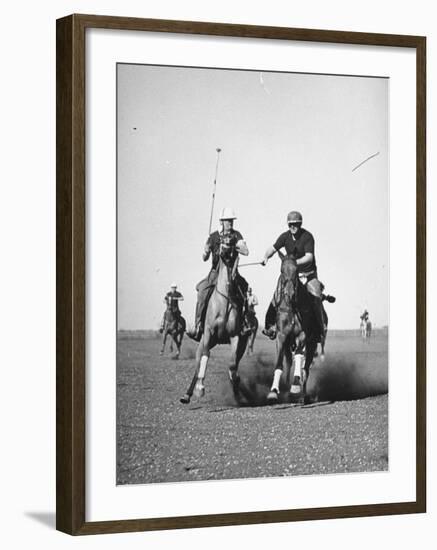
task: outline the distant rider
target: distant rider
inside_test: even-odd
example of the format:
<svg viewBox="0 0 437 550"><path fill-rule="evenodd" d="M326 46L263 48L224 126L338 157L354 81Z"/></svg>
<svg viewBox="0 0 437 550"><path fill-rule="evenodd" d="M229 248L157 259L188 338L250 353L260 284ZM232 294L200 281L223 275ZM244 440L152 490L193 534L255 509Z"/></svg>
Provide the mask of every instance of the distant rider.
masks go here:
<svg viewBox="0 0 437 550"><path fill-rule="evenodd" d="M251 287L248 288L247 297L247 307L249 312L253 314L255 314L255 307L259 304L257 296L255 294L254 295Z"/></svg>
<svg viewBox="0 0 437 550"><path fill-rule="evenodd" d="M360 318L360 320L363 322L367 322L369 319L369 314L366 308L361 315Z"/></svg>
<svg viewBox="0 0 437 550"><path fill-rule="evenodd" d="M172 283L170 287L170 291L166 294L164 298L164 302L169 310L174 314L178 320L181 314L179 307L179 302L184 300L183 295L177 291L177 287L176 283ZM164 329L165 321L165 311L164 313L159 332L162 333Z"/></svg>

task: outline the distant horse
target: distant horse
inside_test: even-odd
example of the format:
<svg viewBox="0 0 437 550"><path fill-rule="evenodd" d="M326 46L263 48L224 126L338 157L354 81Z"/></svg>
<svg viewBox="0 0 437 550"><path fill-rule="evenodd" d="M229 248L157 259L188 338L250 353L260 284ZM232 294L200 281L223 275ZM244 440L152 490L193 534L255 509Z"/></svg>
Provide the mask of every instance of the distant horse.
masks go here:
<svg viewBox="0 0 437 550"><path fill-rule="evenodd" d="M164 322L162 346L160 351L160 355L164 354L165 347L167 336L170 335L172 339L170 342L170 351L173 351L172 341L175 343L177 350L174 358L178 359L180 354L182 341L186 327L186 321L181 315L173 311L169 305L168 305L164 315Z"/></svg>
<svg viewBox="0 0 437 550"><path fill-rule="evenodd" d="M247 355L253 354L254 342L256 338L257 333L259 326L258 320L256 316L255 312L250 312L247 316L247 321L251 330L248 334L249 339L247 347Z"/></svg>
<svg viewBox="0 0 437 550"><path fill-rule="evenodd" d="M195 397L203 397L205 390L204 382L210 351L217 344L231 344L231 356L229 366L229 376L235 398L238 404L240 400L238 366L240 361L244 354L249 334L241 335L243 315L241 300L241 293L239 292L237 280L238 253L235 247L222 244L220 248L219 257L218 274L214 289L208 303L205 318L203 334L196 353L196 369L191 383L186 393L180 400L184 404L189 403L194 391Z"/></svg>
<svg viewBox="0 0 437 550"><path fill-rule="evenodd" d="M370 320L371 319L361 319L360 328L361 336L363 340L368 342L370 340L372 329L372 324Z"/></svg>
<svg viewBox="0 0 437 550"><path fill-rule="evenodd" d="M294 396L301 393L305 404L309 402L309 398L306 389L309 374L309 370L314 358L318 342L322 339L313 308L313 300L306 287L298 282L296 259L291 255L286 256L280 255L282 259L281 272L279 283L279 303L277 307L277 318L276 322L277 334L277 356L272 386L267 398L269 405L279 402L279 388L285 361L285 382L290 389L290 393ZM294 354L294 374L292 384L290 387L290 377L293 364L293 352Z"/></svg>

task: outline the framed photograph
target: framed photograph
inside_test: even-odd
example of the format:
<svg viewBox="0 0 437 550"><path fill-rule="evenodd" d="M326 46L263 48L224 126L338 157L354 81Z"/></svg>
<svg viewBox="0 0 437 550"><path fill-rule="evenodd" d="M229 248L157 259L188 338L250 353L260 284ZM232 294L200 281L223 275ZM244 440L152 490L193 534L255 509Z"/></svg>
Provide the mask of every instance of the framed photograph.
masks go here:
<svg viewBox="0 0 437 550"><path fill-rule="evenodd" d="M57 529L73 535L292 521L426 512L426 37L85 15L73 15L57 20Z"/></svg>

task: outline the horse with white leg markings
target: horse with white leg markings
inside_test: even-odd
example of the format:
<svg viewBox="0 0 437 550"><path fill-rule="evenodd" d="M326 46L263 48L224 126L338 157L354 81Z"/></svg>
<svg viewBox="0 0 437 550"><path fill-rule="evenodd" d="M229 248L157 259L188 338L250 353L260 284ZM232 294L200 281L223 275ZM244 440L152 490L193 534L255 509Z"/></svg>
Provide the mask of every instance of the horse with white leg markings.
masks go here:
<svg viewBox="0 0 437 550"><path fill-rule="evenodd" d="M290 390L290 395L295 399L300 393L304 403L309 403L309 397L306 390L310 367L313 361L320 335L317 329L318 324L314 317L313 309L310 296L305 286L298 283L298 276L296 259L291 255L282 256L281 274L278 284L278 302L276 310L277 356L272 385L267 400L270 405L279 402L280 384L285 364L285 381ZM293 352L294 354L294 362L293 379L290 386L291 371L293 367Z"/></svg>
<svg viewBox="0 0 437 550"><path fill-rule="evenodd" d="M160 355L164 354L167 336L170 335L172 339L170 345L170 351L173 352L172 342L175 343L177 350L174 358L178 359L180 354L182 342L186 327L186 323L182 315L178 314L168 305L164 315L162 348L161 346Z"/></svg>
<svg viewBox="0 0 437 550"><path fill-rule="evenodd" d="M237 403L240 399L239 388L240 379L238 373L238 366L245 351L248 339L248 334L241 335L243 319L243 307L237 281L238 251L235 246L224 243L220 244L218 271L213 292L208 302L203 331L196 355L196 366L195 373L186 393L180 400L184 404L189 403L193 394L197 397L203 397L205 390L205 378L211 349L218 344L231 344L231 356L229 366L229 377Z"/></svg>

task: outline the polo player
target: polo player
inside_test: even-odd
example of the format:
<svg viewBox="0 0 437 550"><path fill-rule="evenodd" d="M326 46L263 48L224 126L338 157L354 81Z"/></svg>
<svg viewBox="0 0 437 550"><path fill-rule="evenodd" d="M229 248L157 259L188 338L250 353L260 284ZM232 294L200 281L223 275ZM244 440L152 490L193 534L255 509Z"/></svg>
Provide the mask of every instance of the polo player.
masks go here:
<svg viewBox="0 0 437 550"><path fill-rule="evenodd" d="M362 314L361 313L360 320L363 322L367 322L369 318L369 314L366 308Z"/></svg>
<svg viewBox="0 0 437 550"><path fill-rule="evenodd" d="M255 294L254 295L251 287L248 288L247 297L247 303L248 309L251 313L255 314L255 307L259 304L257 296Z"/></svg>
<svg viewBox="0 0 437 550"><path fill-rule="evenodd" d="M186 334L194 340L200 341L203 330L203 325L209 298L213 291L218 274L218 269L220 258L220 247L234 247L237 253L246 256L249 254L248 247L240 232L234 229L234 220L237 219L233 208L226 207L221 210L219 220L221 224L221 229L210 234L206 242L203 254L203 261L208 261L209 257L212 256L212 262L211 269L207 277L200 281L196 286L197 294L197 301L195 315L195 323L193 329ZM248 287L248 282L236 271L237 286L241 296L241 302L246 302L245 299ZM245 330L246 322L243 322L243 331Z"/></svg>
<svg viewBox="0 0 437 550"><path fill-rule="evenodd" d="M278 237L275 243L266 250L262 265L266 265L269 259L277 252L284 248L287 254L296 258L297 267L300 283L304 285L312 299L312 307L318 327L319 334L323 335L325 331L324 315L322 301L325 299L330 302L336 301L334 297L323 295L324 285L318 280L315 252L315 243L313 235L308 231L302 227L303 218L300 212L292 211L287 215L287 224L289 229ZM278 280L277 288L267 311L265 321L265 327L262 332L271 339L276 338L276 309L279 302L280 284Z"/></svg>
<svg viewBox="0 0 437 550"><path fill-rule="evenodd" d="M179 308L179 302L184 300L183 296L178 290L177 292L177 287L176 283L172 283L170 289L167 293L164 298L164 302L176 318L179 319L181 315L181 312ZM162 333L164 329L165 321L165 311L164 313L159 332Z"/></svg>

